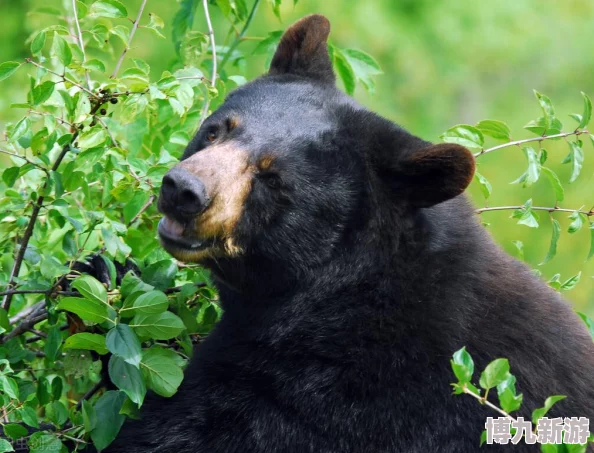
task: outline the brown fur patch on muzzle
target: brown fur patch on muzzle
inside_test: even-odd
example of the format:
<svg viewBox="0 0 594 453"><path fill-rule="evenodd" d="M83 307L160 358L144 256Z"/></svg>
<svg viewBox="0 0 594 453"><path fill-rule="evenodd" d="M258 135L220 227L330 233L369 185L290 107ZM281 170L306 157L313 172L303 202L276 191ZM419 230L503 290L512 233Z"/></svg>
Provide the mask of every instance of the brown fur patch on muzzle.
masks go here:
<svg viewBox="0 0 594 453"><path fill-rule="evenodd" d="M188 171L201 180L205 187L210 201L208 207L195 220L193 233L197 238L206 239L215 239L217 246L218 251L227 255L235 256L241 253L241 249L235 245L234 236L235 228L242 214L245 202L251 188L253 172L250 168L248 152L232 142L211 146L195 154L178 165ZM205 250L200 252L187 252L192 255L213 255L217 250Z"/></svg>

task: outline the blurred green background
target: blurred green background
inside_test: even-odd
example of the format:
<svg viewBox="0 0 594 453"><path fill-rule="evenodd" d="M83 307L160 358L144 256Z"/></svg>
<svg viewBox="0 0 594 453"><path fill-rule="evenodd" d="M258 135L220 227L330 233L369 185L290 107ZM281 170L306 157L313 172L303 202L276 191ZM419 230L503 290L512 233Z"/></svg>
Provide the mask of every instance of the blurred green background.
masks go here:
<svg viewBox="0 0 594 453"><path fill-rule="evenodd" d="M427 140L438 141L441 133L453 125L461 123L474 124L483 119L502 119L511 127L514 140L533 136L521 127L542 114L531 90L535 89L551 98L567 132L577 127L568 113L582 113L581 90L594 97L594 53L594 3L590 0L500 0L496 2L473 2L466 0L300 0L295 7L290 0L282 2L281 23L264 0L240 49L249 55L259 40L272 31L283 29L301 16L315 12L325 14L332 22L331 41L339 47L361 49L376 58L385 73L377 78L376 95L370 96L358 86L355 96L360 102ZM541 228L533 229L519 225L510 217L511 211L484 213L482 218L498 242L511 253L517 255L513 240L524 242L524 259L547 279L560 272L562 281L582 271L582 277L576 288L566 294L578 310L594 316L594 259L585 263L590 243L590 231L585 227L574 235L567 234L568 214L555 213L563 228L557 256L548 264L539 266L547 252L551 230L547 212L540 212ZM544 178L528 189L509 184L524 172L527 163L519 147L511 147L479 157L479 170L494 186L488 206L519 205L532 197L535 206L553 206L555 196ZM33 12L40 7L62 8L64 0L0 0L0 61L21 61L29 55L27 40L33 31L59 22L56 16ZM566 189L564 208L589 210L594 204L594 153L591 142L585 144L585 166L577 181L568 185L570 167L561 163L568 151L567 143L560 141L543 143L549 154L548 165L559 175ZM129 55L146 59L157 78L175 55L172 42L140 28ZM9 109L12 102L23 102L29 85L25 70L0 84L0 127L21 117L22 112ZM148 0L147 11L155 13L165 20L165 34L170 38L172 18L179 6L175 0ZM211 10L217 42L224 43L230 25L212 5ZM251 79L263 72L266 57L261 55L247 59L247 76ZM478 207L486 203L474 183L469 192ZM200 7L194 25L196 30L207 31ZM129 11L136 11L141 0L123 0Z"/></svg>

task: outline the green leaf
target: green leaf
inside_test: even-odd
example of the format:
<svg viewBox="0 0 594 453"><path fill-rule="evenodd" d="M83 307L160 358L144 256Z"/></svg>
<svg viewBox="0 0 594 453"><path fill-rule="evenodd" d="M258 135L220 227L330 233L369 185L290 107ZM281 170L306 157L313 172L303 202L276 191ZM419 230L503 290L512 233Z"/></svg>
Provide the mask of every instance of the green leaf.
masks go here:
<svg viewBox="0 0 594 453"><path fill-rule="evenodd" d="M31 131L31 126L30 121L28 117L24 117L16 124L11 134L10 138L12 142L15 142Z"/></svg>
<svg viewBox="0 0 594 453"><path fill-rule="evenodd" d="M513 218L519 219L517 223L533 228L539 228L538 218L535 212L532 211L532 199L526 201L524 205L519 209L515 210L512 215L512 219Z"/></svg>
<svg viewBox="0 0 594 453"><path fill-rule="evenodd" d="M356 79L365 87L370 94L374 94L375 88L375 83L372 76L383 74L377 62L368 54L359 50L351 49L343 49L341 53L344 58L346 59L354 74Z"/></svg>
<svg viewBox="0 0 594 453"><path fill-rule="evenodd" d="M488 364L482 373L480 377L479 383L481 387L485 389L489 389L495 387L501 383L508 379L509 373L509 363L507 359L497 359Z"/></svg>
<svg viewBox="0 0 594 453"><path fill-rule="evenodd" d="M119 413L126 398L125 393L118 391L107 391L100 397L95 405L96 419L96 423L95 427L91 432L91 438L95 447L100 451L105 449L116 437L126 417Z"/></svg>
<svg viewBox="0 0 594 453"><path fill-rule="evenodd" d="M489 198L492 192L492 186L488 180L481 174L477 171L475 171L474 180L478 183L482 193L485 199Z"/></svg>
<svg viewBox="0 0 594 453"><path fill-rule="evenodd" d="M109 351L120 357L126 362L138 368L141 358L141 345L139 339L132 329L128 325L119 323L107 333L106 340L106 345Z"/></svg>
<svg viewBox="0 0 594 453"><path fill-rule="evenodd" d="M472 378L474 371L474 363L470 355L466 350L464 346L461 349L455 352L451 361L451 365L454 372L460 384L465 384L469 382Z"/></svg>
<svg viewBox="0 0 594 453"><path fill-rule="evenodd" d="M12 378L4 375L0 375L0 389L4 394L10 398L15 400L19 398L19 390L17 382Z"/></svg>
<svg viewBox="0 0 594 453"><path fill-rule="evenodd" d="M187 31L191 29L193 24L198 2L194 0L181 0L179 9L176 13L172 21L172 36L176 52L179 57L180 51L181 43L185 36Z"/></svg>
<svg viewBox="0 0 594 453"><path fill-rule="evenodd" d="M132 122L142 113L146 110L148 103L148 99L146 95L139 94L130 96L122 105L121 114L121 119L123 124L128 124Z"/></svg>
<svg viewBox="0 0 594 453"><path fill-rule="evenodd" d="M77 314L81 319L96 323L102 323L106 321L110 321L113 322L108 315L108 309L106 305L90 299L74 297L63 297L58 303L56 307L57 309L71 312Z"/></svg>
<svg viewBox="0 0 594 453"><path fill-rule="evenodd" d="M126 18L128 14L126 7L120 1L116 0L101 0L94 2L91 6L89 14L96 16L104 17L119 18Z"/></svg>
<svg viewBox="0 0 594 453"><path fill-rule="evenodd" d="M10 442L5 439L0 439L0 452L13 452L15 451L13 447Z"/></svg>
<svg viewBox="0 0 594 453"><path fill-rule="evenodd" d="M20 63L12 61L8 61L1 64L0 65L0 81L6 79L16 72L21 65Z"/></svg>
<svg viewBox="0 0 594 453"><path fill-rule="evenodd" d="M232 11L232 7L230 1L231 0L216 0L217 7L218 6L221 10L221 11L225 17L229 17Z"/></svg>
<svg viewBox="0 0 594 453"><path fill-rule="evenodd" d="M20 416L23 422L29 426L36 428L40 427L36 411L32 407L28 406L23 406L16 411Z"/></svg>
<svg viewBox="0 0 594 453"><path fill-rule="evenodd" d="M54 376L51 383L51 393L53 398L56 399L60 399L62 394L63 388L62 378L58 376Z"/></svg>
<svg viewBox="0 0 594 453"><path fill-rule="evenodd" d="M540 176L541 168L540 160L535 150L531 147L524 147L523 150L528 162L528 167L521 177L512 182L515 183L522 183L523 187L528 187L537 182Z"/></svg>
<svg viewBox="0 0 594 453"><path fill-rule="evenodd" d="M581 279L581 270L579 273L565 281L560 287L560 290L568 291L574 288L578 284Z"/></svg>
<svg viewBox="0 0 594 453"><path fill-rule="evenodd" d="M72 52L69 45L64 38L63 38L57 33L54 34L52 49L52 54L56 56L64 66L68 66L72 61Z"/></svg>
<svg viewBox="0 0 594 453"><path fill-rule="evenodd" d="M79 136L77 140L78 146L82 150L98 147L106 142L107 135L104 129L100 127L96 127L86 131Z"/></svg>
<svg viewBox="0 0 594 453"><path fill-rule="evenodd" d="M356 77L354 72L348 61L346 59L338 49L334 49L333 56L334 54L334 66L338 75L342 81L347 94L351 95L354 93L356 85Z"/></svg>
<svg viewBox="0 0 594 453"><path fill-rule="evenodd" d="M148 200L150 196L148 192L141 191L137 191L129 202L125 205L123 209L124 221L128 224L141 210L144 205Z"/></svg>
<svg viewBox="0 0 594 453"><path fill-rule="evenodd" d="M491 137L497 140L506 141L511 141L511 132L508 126L503 122L496 120L484 120L479 122L476 126L484 135Z"/></svg>
<svg viewBox="0 0 594 453"><path fill-rule="evenodd" d="M10 167L5 170L2 175L2 179L7 186L12 188L14 184L18 178L20 173L20 168L18 167Z"/></svg>
<svg viewBox="0 0 594 453"><path fill-rule="evenodd" d="M55 362L53 361L57 360L59 350L62 343L62 338L60 328L57 326L53 326L49 329L44 349L48 361Z"/></svg>
<svg viewBox="0 0 594 453"><path fill-rule="evenodd" d="M74 112L74 122L79 123L83 122L89 115L91 110L90 102L86 94L82 92L78 92L75 97L76 101Z"/></svg>
<svg viewBox="0 0 594 453"><path fill-rule="evenodd" d="M536 409L532 412L532 422L536 425L539 419L545 416L548 412L553 406L553 405L562 400L566 398L566 396L560 395L554 395L556 396L551 396L546 399L543 407Z"/></svg>
<svg viewBox="0 0 594 453"><path fill-rule="evenodd" d="M146 388L142 374L138 368L115 355L112 355L109 361L108 369L110 378L113 384L117 386L121 390L125 392L132 401L140 406L142 405L146 392Z"/></svg>
<svg viewBox="0 0 594 453"><path fill-rule="evenodd" d="M557 251L557 245L560 235L561 230L561 226L559 222L555 219L551 219L552 227L552 236L548 252L544 260L539 265L543 265L547 263L556 255Z"/></svg>
<svg viewBox="0 0 594 453"><path fill-rule="evenodd" d="M564 201L564 189L560 180L556 173L552 170L546 167L541 167L541 171L547 178L553 188L555 193L555 197L556 201Z"/></svg>
<svg viewBox="0 0 594 453"><path fill-rule="evenodd" d="M282 0L268 0L268 2L270 5L274 14L279 20L280 22L281 18L280 13L280 8Z"/></svg>
<svg viewBox="0 0 594 453"><path fill-rule="evenodd" d="M582 313L579 312L577 313L584 322L586 325L591 336L594 342L594 321L588 317L588 316Z"/></svg>
<svg viewBox="0 0 594 453"><path fill-rule="evenodd" d="M48 100L52 94L54 90L55 86L55 82L51 81L46 81L41 84L36 86L32 91L32 99L33 105L38 105Z"/></svg>
<svg viewBox="0 0 594 453"><path fill-rule="evenodd" d="M29 438L28 443L30 448L28 452L33 453L61 452L63 446L62 442L53 434L42 432L36 432Z"/></svg>
<svg viewBox="0 0 594 453"><path fill-rule="evenodd" d="M12 439L19 439L28 435L28 431L26 427L18 424L6 424L3 426L4 434ZM9 450L4 450L7 451Z"/></svg>
<svg viewBox="0 0 594 453"><path fill-rule="evenodd" d="M31 43L30 49L32 54L35 55L39 54L45 45L46 39L46 35L45 31L42 30L36 34Z"/></svg>
<svg viewBox="0 0 594 453"><path fill-rule="evenodd" d="M84 65L84 67L90 70L94 70L99 72L104 73L106 72L106 68L104 63L100 60L96 59L91 59L86 61Z"/></svg>
<svg viewBox="0 0 594 453"><path fill-rule="evenodd" d="M170 259L166 259L153 263L145 268L142 274L142 279L147 283L159 290L164 290L173 286L175 277L178 271L177 265L175 261Z"/></svg>
<svg viewBox="0 0 594 453"><path fill-rule="evenodd" d="M107 354L108 350L106 344L106 339L103 335L83 332L72 335L65 340L64 347L66 349L77 349L92 350L102 355Z"/></svg>
<svg viewBox="0 0 594 453"><path fill-rule="evenodd" d="M584 99L584 106L583 111L578 129L581 129L586 128L590 121L592 113L592 103L588 96L583 92L581 93Z"/></svg>
<svg viewBox="0 0 594 453"><path fill-rule="evenodd" d="M155 315L139 315L135 316L130 324L141 338L150 338L156 340L168 340L180 334L185 328L185 326L180 318L171 312L168 311L163 313Z"/></svg>
<svg viewBox="0 0 594 453"><path fill-rule="evenodd" d="M136 276L133 271L128 271L124 276L120 288L121 296L125 299L134 293L139 292L146 292L154 289L154 287L146 283Z"/></svg>
<svg viewBox="0 0 594 453"><path fill-rule="evenodd" d="M134 301L133 307L136 314L158 314L167 310L169 306L169 302L167 296L163 292L154 290L141 295Z"/></svg>
<svg viewBox="0 0 594 453"><path fill-rule="evenodd" d="M252 54L257 55L267 54L271 57L278 45L283 33L282 29L277 31L269 32L267 37L261 40L253 50Z"/></svg>
<svg viewBox="0 0 594 453"><path fill-rule="evenodd" d="M68 419L69 414L67 409L62 403L58 401L54 401L45 406L46 414L47 418L53 423L57 426L62 426Z"/></svg>
<svg viewBox="0 0 594 453"><path fill-rule="evenodd" d="M518 410L521 406L523 399L523 395L517 395L515 387L516 379L513 375L509 374L507 378L499 384L497 386L497 391L500 404L503 410L509 413Z"/></svg>
<svg viewBox="0 0 594 453"><path fill-rule="evenodd" d="M107 304L107 293L106 289L103 284L93 277L89 275L83 275L78 277L72 281L71 286L76 289L86 298L103 304Z"/></svg>
<svg viewBox="0 0 594 453"><path fill-rule="evenodd" d="M586 216L578 211L574 211L569 217L569 219L573 221L572 222L569 226L567 231L571 234L578 232L582 227L584 223L586 220Z"/></svg>
<svg viewBox="0 0 594 453"><path fill-rule="evenodd" d="M572 183L577 179L580 174L582 167L583 167L584 157L583 149L582 149L580 141L576 140L577 141L569 141L570 151L562 163L567 163L571 162L572 166L572 173L569 182Z"/></svg>
<svg viewBox="0 0 594 453"><path fill-rule="evenodd" d="M165 397L171 397L177 390L183 379L183 371L177 362L179 356L171 350L154 347L144 351L140 366L148 387L156 393Z"/></svg>
<svg viewBox="0 0 594 453"><path fill-rule="evenodd" d="M466 125L458 125L449 129L439 137L445 142L450 143L455 143L470 148L482 148L484 143L484 137L481 131L474 126Z"/></svg>
<svg viewBox="0 0 594 453"><path fill-rule="evenodd" d="M94 408L91 403L87 399L82 401L81 409L85 431L85 432L89 433L96 427L97 421L97 417L96 412Z"/></svg>
<svg viewBox="0 0 594 453"><path fill-rule="evenodd" d="M546 118L554 118L555 114L553 106L549 98L546 96L534 90L534 93L540 104L544 114Z"/></svg>
<svg viewBox="0 0 594 453"><path fill-rule="evenodd" d="M554 118L549 121L544 117L541 117L536 120L530 121L524 128L532 132L537 135L543 136L548 135L555 135L560 133L562 128L562 123L558 119Z"/></svg>

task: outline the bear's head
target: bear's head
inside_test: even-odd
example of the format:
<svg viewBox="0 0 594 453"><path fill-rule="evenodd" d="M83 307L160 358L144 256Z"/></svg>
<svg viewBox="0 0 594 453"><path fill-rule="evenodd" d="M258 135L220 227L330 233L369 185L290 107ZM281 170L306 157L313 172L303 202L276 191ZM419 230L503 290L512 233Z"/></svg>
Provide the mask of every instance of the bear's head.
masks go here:
<svg viewBox="0 0 594 453"><path fill-rule="evenodd" d="M304 18L289 28L282 37L267 74L233 91L222 106L206 119L179 162L164 178L158 206L164 216L159 225L159 235L166 250L179 260L201 263L230 276L233 268L249 265L254 273L258 269L281 269L285 272L314 269L338 253L348 253L349 248L366 244L376 235L396 235L402 218L460 195L470 182L474 171L474 157L463 147L452 144L433 145L409 134L401 128L363 108L337 88L327 43L330 27L326 17L314 15Z"/></svg>

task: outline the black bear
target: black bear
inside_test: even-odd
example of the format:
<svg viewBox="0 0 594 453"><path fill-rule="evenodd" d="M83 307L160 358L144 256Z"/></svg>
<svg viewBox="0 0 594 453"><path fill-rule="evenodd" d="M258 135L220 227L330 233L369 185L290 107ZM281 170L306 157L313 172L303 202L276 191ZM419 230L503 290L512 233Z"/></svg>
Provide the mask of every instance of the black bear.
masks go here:
<svg viewBox="0 0 594 453"><path fill-rule="evenodd" d="M180 163L165 176L158 206L164 216L158 228L163 247L180 260L201 263L213 271L224 312L221 322L195 352L178 393L170 400L151 398L142 408L142 420L127 422L108 452L145 453L422 453L433 452L458 453L477 452L486 417L499 415L468 396L452 396L450 357L464 345L482 368L497 357L508 357L524 398L525 417L554 393L568 396L551 411L552 416L594 417L594 347L586 329L568 305L524 265L504 253L475 219L475 212L462 193L471 181L475 166L471 152L455 144L430 144L366 109L337 89L326 42L330 28L327 19L315 14L299 21L286 31L271 62L269 73L235 90L205 122L187 148ZM483 447L487 450L537 452L539 446L523 444Z"/></svg>

